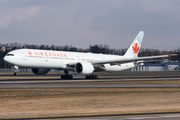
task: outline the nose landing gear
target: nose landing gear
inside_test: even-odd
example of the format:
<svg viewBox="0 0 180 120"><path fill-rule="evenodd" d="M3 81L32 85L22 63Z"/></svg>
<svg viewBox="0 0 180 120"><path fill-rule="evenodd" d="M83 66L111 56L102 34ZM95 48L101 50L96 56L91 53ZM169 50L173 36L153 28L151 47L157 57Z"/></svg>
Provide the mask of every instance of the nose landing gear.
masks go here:
<svg viewBox="0 0 180 120"><path fill-rule="evenodd" d="M14 66L14 76L18 76L18 70L19 72L18 66Z"/></svg>

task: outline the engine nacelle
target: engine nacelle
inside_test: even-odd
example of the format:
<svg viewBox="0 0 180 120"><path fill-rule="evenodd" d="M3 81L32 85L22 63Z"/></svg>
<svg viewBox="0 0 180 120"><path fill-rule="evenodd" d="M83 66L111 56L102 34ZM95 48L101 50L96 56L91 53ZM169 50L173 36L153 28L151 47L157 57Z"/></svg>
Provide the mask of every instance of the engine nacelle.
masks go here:
<svg viewBox="0 0 180 120"><path fill-rule="evenodd" d="M33 74L38 75L43 75L48 73L50 69L46 69L38 68L32 68L31 70Z"/></svg>
<svg viewBox="0 0 180 120"><path fill-rule="evenodd" d="M76 73L89 74L93 73L94 69L93 65L90 63L80 63L80 62L76 64L74 68L74 69Z"/></svg>

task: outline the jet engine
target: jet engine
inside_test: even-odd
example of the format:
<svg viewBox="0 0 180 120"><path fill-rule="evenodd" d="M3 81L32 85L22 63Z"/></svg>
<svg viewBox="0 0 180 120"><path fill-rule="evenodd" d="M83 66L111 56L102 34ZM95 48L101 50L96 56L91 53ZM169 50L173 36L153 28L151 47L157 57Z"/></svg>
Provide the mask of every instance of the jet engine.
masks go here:
<svg viewBox="0 0 180 120"><path fill-rule="evenodd" d="M93 65L90 63L85 63L81 62L83 63L80 62L76 64L74 68L74 69L76 73L89 74L93 73L94 69Z"/></svg>
<svg viewBox="0 0 180 120"><path fill-rule="evenodd" d="M33 74L38 75L43 75L48 73L50 69L46 69L38 68L32 68L31 70Z"/></svg>

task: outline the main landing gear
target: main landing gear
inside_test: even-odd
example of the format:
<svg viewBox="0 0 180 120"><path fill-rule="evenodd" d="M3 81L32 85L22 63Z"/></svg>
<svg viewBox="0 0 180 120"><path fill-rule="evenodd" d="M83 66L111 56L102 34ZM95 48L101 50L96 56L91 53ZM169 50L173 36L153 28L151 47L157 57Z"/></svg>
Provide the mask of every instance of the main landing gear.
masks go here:
<svg viewBox="0 0 180 120"><path fill-rule="evenodd" d="M97 79L98 77L98 76L94 74L89 74L91 75L86 75L86 79Z"/></svg>
<svg viewBox="0 0 180 120"><path fill-rule="evenodd" d="M61 75L61 79L73 79L73 75L65 74L66 75Z"/></svg>
<svg viewBox="0 0 180 120"><path fill-rule="evenodd" d="M64 73L66 74L62 75L61 74L61 79L73 79L73 75L69 74L69 71L68 70L64 70ZM98 76L92 73L93 74L88 75L87 74L85 78L88 79L97 79L98 77Z"/></svg>
<svg viewBox="0 0 180 120"><path fill-rule="evenodd" d="M69 74L69 71L68 70L64 70L65 75L61 75L61 79L73 79L73 75Z"/></svg>

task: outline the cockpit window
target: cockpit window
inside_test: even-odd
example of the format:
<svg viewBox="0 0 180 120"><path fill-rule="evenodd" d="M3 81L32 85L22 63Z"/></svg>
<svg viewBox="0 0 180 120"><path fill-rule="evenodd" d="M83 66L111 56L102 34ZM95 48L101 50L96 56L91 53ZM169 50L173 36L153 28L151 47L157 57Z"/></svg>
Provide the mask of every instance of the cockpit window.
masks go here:
<svg viewBox="0 0 180 120"><path fill-rule="evenodd" d="M14 54L7 54L7 56L14 56Z"/></svg>

